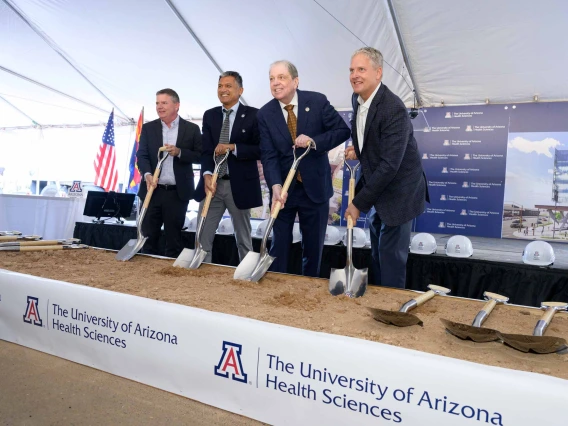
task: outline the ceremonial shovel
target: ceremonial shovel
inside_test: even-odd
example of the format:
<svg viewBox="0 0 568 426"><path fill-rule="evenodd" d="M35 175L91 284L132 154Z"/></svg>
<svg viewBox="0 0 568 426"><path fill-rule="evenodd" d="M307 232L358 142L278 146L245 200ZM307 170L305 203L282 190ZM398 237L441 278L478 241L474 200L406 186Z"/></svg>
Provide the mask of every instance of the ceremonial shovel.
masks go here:
<svg viewBox="0 0 568 426"><path fill-rule="evenodd" d="M445 295L450 293L450 289L431 284L427 286L430 290L417 297L410 300L403 305L398 312L372 308L367 308L372 314L374 319L383 323L395 325L401 327L416 325L422 326L423 322L415 315L408 313L408 311L423 304L437 295Z"/></svg>
<svg viewBox="0 0 568 426"><path fill-rule="evenodd" d="M476 342L488 342L502 339L501 338L499 332L493 329L483 328L481 326L498 303L506 303L509 299L506 297L490 292L484 292L484 296L487 301L486 303L476 316L471 326L469 325L450 321L446 319L440 319L450 334L462 339L470 339Z"/></svg>
<svg viewBox="0 0 568 426"><path fill-rule="evenodd" d="M3 236L0 236L0 243L7 242L28 241L32 241L41 240L42 238L41 236L35 235L21 236L23 235L7 235Z"/></svg>
<svg viewBox="0 0 568 426"><path fill-rule="evenodd" d="M26 241L20 241L4 242L0 243L0 247L26 246L39 246L60 245L64 245L77 244L81 242L81 239L71 238L70 239L48 240Z"/></svg>
<svg viewBox="0 0 568 426"><path fill-rule="evenodd" d="M534 329L532 336L516 334L510 334L500 333L500 336L504 343L520 351L525 352L533 351L537 353L544 354L557 352L562 354L568 352L567 342L564 338L551 336L543 336L546 329L552 320L554 314L558 311L568 309L568 303L560 302L543 302L540 307L546 311L537 323Z"/></svg>
<svg viewBox="0 0 568 426"><path fill-rule="evenodd" d="M266 227L261 244L260 253L249 251L236 269L234 275L234 279L246 280L250 281L257 282L264 276L270 266L274 262L275 257L270 256L266 247L267 241L275 221L281 208L281 204L278 200L272 208L270 219ZM304 153L296 159L296 145L293 149L294 155L294 161L289 172L281 191L281 196L286 195L293 179L296 173L297 168L301 160L307 155L311 148L311 143L309 143Z"/></svg>
<svg viewBox="0 0 568 426"><path fill-rule="evenodd" d="M344 293L351 298L355 298L363 296L366 290L368 281L368 269L366 268L359 270L355 268L352 262L353 228L353 219L348 215L348 222L346 238L347 254L346 267L343 269L331 269L329 285L329 290L332 295L336 296ZM355 190L355 173L360 166L359 162L353 169L346 160L345 163L350 172L348 196L348 205L353 201Z"/></svg>
<svg viewBox="0 0 568 426"><path fill-rule="evenodd" d="M21 232L17 231L0 231L0 236L14 236L21 235Z"/></svg>
<svg viewBox="0 0 568 426"><path fill-rule="evenodd" d="M137 223L137 239L130 239L127 243L116 255L116 260L126 261L131 259L143 246L148 238L142 234L142 224L154 190L153 186L148 189ZM162 164L168 156L168 152L165 153L161 159L160 158L161 152L165 151L166 147L159 147L158 160L159 160L153 175L153 182L157 183L160 173Z"/></svg>
<svg viewBox="0 0 568 426"><path fill-rule="evenodd" d="M89 247L88 245L76 244L72 244L68 245L59 245L37 246L22 246L16 245L10 246L0 247L0 251L15 251L19 252L32 251L50 251L57 250L80 249L88 249Z"/></svg>
<svg viewBox="0 0 568 426"><path fill-rule="evenodd" d="M198 269L208 252L204 250L200 242L201 233L204 226L211 201L213 197L213 193L208 191L202 210L201 215L196 226L195 245L195 250L184 248L172 266L194 269ZM230 152L228 149L224 156L217 161L216 160L217 156L214 155L215 166L212 178L212 185L216 184L220 167L228 158Z"/></svg>

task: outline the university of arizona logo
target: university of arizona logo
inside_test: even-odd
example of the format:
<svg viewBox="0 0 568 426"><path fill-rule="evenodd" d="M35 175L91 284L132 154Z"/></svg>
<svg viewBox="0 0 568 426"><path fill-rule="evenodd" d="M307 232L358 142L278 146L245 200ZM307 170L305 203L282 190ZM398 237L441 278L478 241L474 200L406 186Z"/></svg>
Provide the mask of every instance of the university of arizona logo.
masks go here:
<svg viewBox="0 0 568 426"><path fill-rule="evenodd" d="M242 345L233 343L224 340L222 345L223 351L221 358L215 369L215 375L226 378L230 378L238 382L247 383L247 374L244 372L241 359Z"/></svg>
<svg viewBox="0 0 568 426"><path fill-rule="evenodd" d="M68 192L69 197L82 197L83 195L83 190L81 185L81 181L73 181L73 183L71 187Z"/></svg>
<svg viewBox="0 0 568 426"><path fill-rule="evenodd" d="M42 326L42 320L41 320L38 308L38 298L29 296L27 298L27 307L24 315L23 316L23 321L29 324L33 324L37 326Z"/></svg>

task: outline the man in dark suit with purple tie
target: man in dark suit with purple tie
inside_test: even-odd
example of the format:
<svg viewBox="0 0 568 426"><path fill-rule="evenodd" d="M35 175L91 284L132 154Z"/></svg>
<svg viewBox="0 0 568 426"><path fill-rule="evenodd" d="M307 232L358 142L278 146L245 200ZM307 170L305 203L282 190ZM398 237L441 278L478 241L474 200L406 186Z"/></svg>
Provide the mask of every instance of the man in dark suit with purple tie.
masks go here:
<svg viewBox="0 0 568 426"><path fill-rule="evenodd" d="M256 117L258 109L240 103L240 98L244 90L242 77L237 71L225 71L219 78L217 93L222 106L216 107L206 111L203 118L201 173L202 177L196 189L195 200L202 201L208 191L214 193L201 236L201 244L208 253L204 261L210 263L212 259L212 250L215 233L224 212L228 209L233 225L240 261L252 248L251 226L250 221L251 214L250 209L262 205L262 200L257 162L260 158L259 135ZM224 155L228 149L230 153L227 162L220 167L217 183L212 185L212 176L215 166L213 154L217 156ZM200 213L203 206L201 201Z"/></svg>
<svg viewBox="0 0 568 426"><path fill-rule="evenodd" d="M346 210L345 217L350 216L356 221L361 211L368 212L374 206L374 211L369 217L375 284L386 286L404 288L406 280L406 265L410 241L412 221L425 210L425 201L429 201L427 185L416 141L413 135L413 128L405 106L402 100L381 83L383 59L379 51L369 46L358 50L353 54L350 69L350 79L354 93L352 99L354 115L351 122L353 146L347 148L345 154L347 159L360 159L362 176L357 185L355 198Z"/></svg>
<svg viewBox="0 0 568 426"><path fill-rule="evenodd" d="M278 61L271 65L269 73L271 92L274 98L260 109L257 115L260 133L261 158L265 178L271 191L272 205L279 200L284 205L274 224L274 233L270 255L276 257L270 270L277 272L287 272L288 255L292 241L292 234L295 217L299 216L300 228L302 235L303 261L302 270L304 275L319 277L320 265L329 212L329 200L333 194L331 171L328 158L328 151L339 145L349 138L349 128L324 95L320 93L298 90L299 79L296 67L288 61ZM281 191L294 159L293 146L299 151L298 155L304 151L309 142L313 145L310 151L300 162L297 173L286 196L282 197Z"/></svg>

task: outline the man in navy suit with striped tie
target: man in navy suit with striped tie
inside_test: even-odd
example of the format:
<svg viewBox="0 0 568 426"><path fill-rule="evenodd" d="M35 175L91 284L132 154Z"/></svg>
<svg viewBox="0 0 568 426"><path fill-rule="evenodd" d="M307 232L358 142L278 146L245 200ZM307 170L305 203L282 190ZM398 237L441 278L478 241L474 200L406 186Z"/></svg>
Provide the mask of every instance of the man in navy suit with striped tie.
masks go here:
<svg viewBox="0 0 568 426"><path fill-rule="evenodd" d="M260 109L257 115L260 133L261 158L264 175L271 192L272 206L279 200L283 206L274 224L274 233L270 255L276 257L270 270L277 272L288 272L288 255L292 241L293 224L298 214L302 236L303 260L302 271L304 275L319 277L320 265L329 213L329 200L333 194L328 152L348 139L350 134L349 128L324 95L320 93L298 90L299 79L296 67L288 61L283 60L271 64L269 74L271 92L274 98ZM293 145L301 155L309 143L313 144L310 152L300 163L287 195L282 196L281 189L293 162Z"/></svg>
<svg viewBox="0 0 568 426"><path fill-rule="evenodd" d="M250 220L251 214L250 209L262 205L262 200L257 162L260 158L259 135L256 117L257 109L240 103L240 98L244 90L242 77L237 71L225 71L219 78L217 93L222 106L212 108L204 113L203 124L201 171L202 176L195 193L195 201L203 201L207 192L214 193L201 236L201 244L208 253L204 261L210 263L212 259L212 250L215 233L224 212L228 209L233 225L240 261L252 248L251 227ZM228 149L230 153L227 162L220 166L217 183L212 184L212 176L215 166L213 155L220 156L225 154ZM199 215L204 205L200 202Z"/></svg>

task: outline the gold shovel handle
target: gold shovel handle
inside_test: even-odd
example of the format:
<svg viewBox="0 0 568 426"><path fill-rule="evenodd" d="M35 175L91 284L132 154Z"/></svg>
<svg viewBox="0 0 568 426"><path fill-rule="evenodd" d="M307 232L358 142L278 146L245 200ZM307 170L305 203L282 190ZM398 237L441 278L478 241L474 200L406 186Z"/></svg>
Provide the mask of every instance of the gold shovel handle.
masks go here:
<svg viewBox="0 0 568 426"><path fill-rule="evenodd" d="M352 172L352 175L349 181L348 204L349 206L352 202L354 198L355 188L355 179ZM347 225L347 229L352 229L354 225L352 217L348 214Z"/></svg>
<svg viewBox="0 0 568 426"><path fill-rule="evenodd" d="M207 215L210 204L213 197L213 193L211 192L207 192L207 194L201 214L201 217L205 219ZM218 177L218 173L214 173L212 176L212 182L211 180L212 185L215 185L217 181Z"/></svg>
<svg viewBox="0 0 568 426"><path fill-rule="evenodd" d="M147 194L146 196L142 207L143 209L147 209L149 205L152 195L154 191L154 186L152 186L147 190ZM159 162L157 166L153 175L152 180L154 184L157 184L159 177L161 169ZM159 148L159 152L167 151L167 147L163 146Z"/></svg>
<svg viewBox="0 0 568 426"><path fill-rule="evenodd" d="M64 245L52 245L50 246L24 246L19 248L20 253L21 252L26 251L38 251L59 250L63 250Z"/></svg>
<svg viewBox="0 0 568 426"><path fill-rule="evenodd" d="M294 177L296 173L296 169L295 168L291 168L289 172L282 188L281 194L281 198L282 197L287 194L289 188ZM272 210L271 216L274 220L277 217L282 205L280 201L277 201L274 206Z"/></svg>
<svg viewBox="0 0 568 426"><path fill-rule="evenodd" d="M434 297L436 294L434 291L430 290L415 298L414 299L416 302L418 307L419 306L423 304Z"/></svg>

